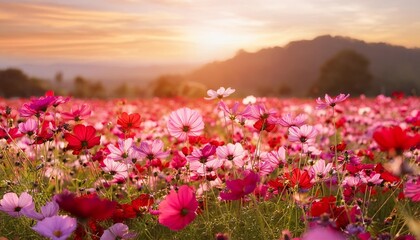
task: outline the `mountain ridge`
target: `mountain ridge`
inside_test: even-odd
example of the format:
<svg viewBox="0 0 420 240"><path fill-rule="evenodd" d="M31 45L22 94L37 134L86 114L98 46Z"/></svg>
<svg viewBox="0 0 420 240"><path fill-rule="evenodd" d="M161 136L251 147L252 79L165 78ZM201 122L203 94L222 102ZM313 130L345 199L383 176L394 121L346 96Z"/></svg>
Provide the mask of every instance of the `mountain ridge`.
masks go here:
<svg viewBox="0 0 420 240"><path fill-rule="evenodd" d="M276 46L268 48L264 48L252 53L241 50L233 57L225 60L210 62L183 76L186 81L193 81L201 83L210 88L216 88L220 86L227 86L236 88L245 95L249 94L264 95L277 95L281 88L290 88L293 95L301 97L306 95L310 86L318 79L320 67L338 52L345 49L351 49L365 56L370 61L370 70L374 76L373 87L369 94L387 93L392 90L413 91L419 92L420 86L420 48L411 48L383 43L369 43L361 40L340 36L323 35L310 40L293 41L283 47Z"/></svg>

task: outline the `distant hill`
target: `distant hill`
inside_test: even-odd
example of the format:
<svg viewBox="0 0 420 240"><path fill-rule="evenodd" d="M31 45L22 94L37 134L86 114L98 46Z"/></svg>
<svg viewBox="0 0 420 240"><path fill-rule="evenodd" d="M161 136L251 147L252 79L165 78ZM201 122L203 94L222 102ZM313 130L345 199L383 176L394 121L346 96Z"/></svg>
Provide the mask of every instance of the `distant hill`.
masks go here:
<svg viewBox="0 0 420 240"><path fill-rule="evenodd" d="M367 43L363 41L345 37L325 35L311 40L294 41L283 47L275 47L263 49L253 53L240 50L233 58L222 61L216 61L205 65L183 76L184 80L201 83L210 88L217 88L221 86L236 88L241 95L253 94L278 96L280 92L300 97L307 95L309 89L319 76L320 67L330 58L342 49L351 49L365 56L370 62L370 70L374 78L372 88L366 93L370 94L387 93L396 90L419 94L420 90L420 49L409 49L404 47L391 45L384 43Z"/></svg>

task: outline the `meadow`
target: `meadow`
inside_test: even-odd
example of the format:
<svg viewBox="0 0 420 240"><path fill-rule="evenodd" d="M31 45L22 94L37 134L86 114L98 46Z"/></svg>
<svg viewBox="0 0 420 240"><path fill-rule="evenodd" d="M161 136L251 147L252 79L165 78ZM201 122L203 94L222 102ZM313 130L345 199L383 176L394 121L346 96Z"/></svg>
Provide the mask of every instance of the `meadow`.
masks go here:
<svg viewBox="0 0 420 240"><path fill-rule="evenodd" d="M381 95L371 98L343 94L312 99L246 98L237 100L233 89L210 90L202 99L173 98L93 100L56 96L50 91L45 96L28 99L0 99L0 236L9 239L280 239L335 239L388 239L409 240L420 239L420 181L418 164L420 160L420 98L395 94L391 97Z"/></svg>

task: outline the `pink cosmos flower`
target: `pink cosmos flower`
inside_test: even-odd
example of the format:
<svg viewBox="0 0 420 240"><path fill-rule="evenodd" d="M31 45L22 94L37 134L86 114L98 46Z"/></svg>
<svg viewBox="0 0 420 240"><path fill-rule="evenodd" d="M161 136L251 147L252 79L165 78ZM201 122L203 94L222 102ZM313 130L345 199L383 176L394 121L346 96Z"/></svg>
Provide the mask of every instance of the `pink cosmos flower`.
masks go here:
<svg viewBox="0 0 420 240"><path fill-rule="evenodd" d="M173 157L170 163L171 167L178 170L179 169L180 169L186 165L187 161L183 153L179 151L175 151L173 154Z"/></svg>
<svg viewBox="0 0 420 240"><path fill-rule="evenodd" d="M91 114L90 106L89 106L86 104L82 104L82 105L75 107L71 108L70 112L62 112L61 114L63 119L65 120L69 120L80 121L86 117L90 116Z"/></svg>
<svg viewBox="0 0 420 240"><path fill-rule="evenodd" d="M0 211L2 211L10 215L11 216L16 217L21 216L24 209L28 211L33 211L34 209L34 204L32 198L32 196L25 192L23 192L20 196L19 198L16 193L6 193L0 201Z"/></svg>
<svg viewBox="0 0 420 240"><path fill-rule="evenodd" d="M317 239L330 240L345 240L346 238L339 232L333 229L324 227L316 227L311 229L305 233L304 234L302 238L302 240L313 240Z"/></svg>
<svg viewBox="0 0 420 240"><path fill-rule="evenodd" d="M357 176L347 176L347 178L346 176L342 182L342 186L356 187L360 185L362 182L361 178Z"/></svg>
<svg viewBox="0 0 420 240"><path fill-rule="evenodd" d="M124 140L123 139L119 139L117 145L109 144L107 147L110 152L109 156L107 157L115 161L123 161L126 163L132 163L132 159L134 158L135 160L136 156L133 156L133 154L138 155L133 147L133 138L129 138Z"/></svg>
<svg viewBox="0 0 420 240"><path fill-rule="evenodd" d="M289 132L288 139L292 142L311 143L313 143L317 134L317 133L316 129L312 126L308 125L303 125L300 127L291 127L289 128Z"/></svg>
<svg viewBox="0 0 420 240"><path fill-rule="evenodd" d="M104 167L103 165L102 169L103 171L110 174L111 175L115 178L119 179L120 178L124 178L124 179L128 177L128 168L127 164L120 162L118 162L108 158L106 158L103 162Z"/></svg>
<svg viewBox="0 0 420 240"><path fill-rule="evenodd" d="M315 177L316 179L321 180L325 180L325 177L328 175L332 168L332 163L330 163L326 164L325 160L321 159L320 158L311 168L311 172Z"/></svg>
<svg viewBox="0 0 420 240"><path fill-rule="evenodd" d="M340 94L333 99L327 94L325 94L325 102L319 97L316 101L317 105L316 109L324 109L328 107L328 106L333 107L335 107L336 104L345 101L350 95L351 94L344 95L346 94Z"/></svg>
<svg viewBox="0 0 420 240"><path fill-rule="evenodd" d="M160 213L159 216L159 223L165 226L174 231L178 231L184 228L194 220L196 216L196 211L198 207L198 202L195 197L194 191L186 185L182 185L177 192L173 189L160 204L158 208Z"/></svg>
<svg viewBox="0 0 420 240"><path fill-rule="evenodd" d="M253 120L265 120L267 124L268 123L271 124L275 124L277 120L276 119L274 115L275 115L277 111L274 109L267 109L264 104L260 104L256 105L253 105L251 109L251 114L250 112L249 118Z"/></svg>
<svg viewBox="0 0 420 240"><path fill-rule="evenodd" d="M159 159L163 159L169 156L169 151L163 151L164 144L160 139L156 139L153 141L143 141L141 142L139 147L133 147L139 152L139 156L142 158L147 158L148 160Z"/></svg>
<svg viewBox="0 0 420 240"><path fill-rule="evenodd" d="M232 121L238 118L238 117L243 118L249 118L250 114L251 116L252 109L251 105L246 105L245 109L243 111L239 111L239 102L235 102L231 109L222 101L219 104L219 106L222 110L227 116Z"/></svg>
<svg viewBox="0 0 420 240"><path fill-rule="evenodd" d="M232 162L239 168L243 166L244 165L244 161L243 159L245 156L246 151L245 151L240 143L234 143L236 144L229 143L226 145L217 147L216 152L217 157L221 160L224 161L225 165L226 166L230 168L232 167Z"/></svg>
<svg viewBox="0 0 420 240"><path fill-rule="evenodd" d="M37 223L32 229L41 235L50 239L55 240L63 240L68 239L75 230L77 226L77 222L75 218L72 218L68 216L51 216L53 217L48 217Z"/></svg>
<svg viewBox="0 0 420 240"><path fill-rule="evenodd" d="M229 191L220 192L220 195L221 199L226 200L238 200L251 193L255 190L259 181L259 175L251 171L244 171L243 173L244 179L226 180L226 187L227 187Z"/></svg>
<svg viewBox="0 0 420 240"><path fill-rule="evenodd" d="M204 123L202 118L200 114L196 111L189 108L181 108L171 113L167 124L168 130L170 135L182 141L186 141L189 136L199 136L202 132L204 128Z"/></svg>
<svg viewBox="0 0 420 240"><path fill-rule="evenodd" d="M420 202L420 177L418 177L417 180L413 180L406 183L404 190L404 192L405 196L409 198L414 202Z"/></svg>
<svg viewBox="0 0 420 240"><path fill-rule="evenodd" d="M122 223L116 223L106 230L104 232L100 239L101 240L116 240L118 239L123 240L128 239L132 239L136 237L136 234L131 232L129 232L129 230L128 226Z"/></svg>
<svg viewBox="0 0 420 240"><path fill-rule="evenodd" d="M293 118L291 114L287 114L278 119L277 123L282 126L285 127L290 127L294 126L299 127L303 125L307 119L307 115L301 114L300 114L294 118Z"/></svg>
<svg viewBox="0 0 420 240"><path fill-rule="evenodd" d="M23 215L24 215L27 217L37 220L41 220L45 218L50 217L57 215L59 209L59 205L54 201L46 203L46 205L41 207L41 213L36 212L35 209L25 208L22 211Z"/></svg>
<svg viewBox="0 0 420 240"><path fill-rule="evenodd" d="M272 172L277 168L282 165L286 164L286 151L284 147L280 147L277 151L272 151L267 153L261 154L261 160L263 161L261 166L260 169L260 173L264 175L270 174Z"/></svg>
<svg viewBox="0 0 420 240"><path fill-rule="evenodd" d="M380 178L381 175L378 173L374 174L368 175L365 174L362 174L361 177L362 182L372 186L381 184L383 180L383 179Z"/></svg>
<svg viewBox="0 0 420 240"><path fill-rule="evenodd" d="M37 132L38 127L38 123L35 119L31 118L30 118L25 122L19 123L18 127L20 132L29 136L31 136Z"/></svg>
<svg viewBox="0 0 420 240"><path fill-rule="evenodd" d="M217 99L215 98L221 99L227 97L236 91L235 90L235 89L230 88L230 87L226 89L224 87L220 87L217 91L211 89L207 91L207 93L208 97L203 98L205 99L208 100Z"/></svg>
<svg viewBox="0 0 420 240"><path fill-rule="evenodd" d="M206 144L202 149L195 148L191 154L187 156L187 160L189 161L191 170L196 172L202 175L209 171L215 170L223 165L223 161L217 158L216 159L214 155L216 152L216 147L210 144Z"/></svg>

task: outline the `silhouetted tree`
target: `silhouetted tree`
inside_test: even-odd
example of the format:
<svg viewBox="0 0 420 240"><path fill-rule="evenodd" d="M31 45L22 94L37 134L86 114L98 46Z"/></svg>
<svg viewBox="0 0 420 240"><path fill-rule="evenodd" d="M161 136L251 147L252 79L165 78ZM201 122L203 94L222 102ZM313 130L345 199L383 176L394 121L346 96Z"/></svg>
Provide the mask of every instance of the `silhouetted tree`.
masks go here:
<svg viewBox="0 0 420 240"><path fill-rule="evenodd" d="M77 76L74 80L74 90L73 95L74 97L85 98L90 96L90 84L87 80L80 76Z"/></svg>
<svg viewBox="0 0 420 240"><path fill-rule="evenodd" d="M106 90L102 83L103 82L98 81L94 83L92 83L90 84L90 88L91 96L89 97L98 98L105 98L107 94L106 95Z"/></svg>
<svg viewBox="0 0 420 240"><path fill-rule="evenodd" d="M114 90L113 95L113 96L118 97L128 97L129 93L129 89L126 83L122 83Z"/></svg>
<svg viewBox="0 0 420 240"><path fill-rule="evenodd" d="M153 82L151 87L152 89L152 95L158 97L174 97L178 95L179 91L180 84L182 80L182 77L177 75L165 75L160 77Z"/></svg>
<svg viewBox="0 0 420 240"><path fill-rule="evenodd" d="M369 91L373 77L369 70L369 62L367 58L353 50L342 50L322 65L319 77L310 90L310 95L318 95L326 93L334 95L341 93L349 93L354 95L358 95Z"/></svg>
<svg viewBox="0 0 420 240"><path fill-rule="evenodd" d="M43 95L48 87L45 81L40 79L34 78L30 78L22 71L19 69L9 68L4 70L0 70L0 95L7 98L12 97L26 97Z"/></svg>

